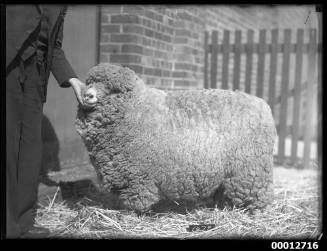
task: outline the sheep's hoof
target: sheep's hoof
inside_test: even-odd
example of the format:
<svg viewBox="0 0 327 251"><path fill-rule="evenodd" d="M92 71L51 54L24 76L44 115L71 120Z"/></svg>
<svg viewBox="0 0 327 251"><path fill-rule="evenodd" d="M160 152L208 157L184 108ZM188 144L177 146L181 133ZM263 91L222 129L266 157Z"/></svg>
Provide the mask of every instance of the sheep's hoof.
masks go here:
<svg viewBox="0 0 327 251"><path fill-rule="evenodd" d="M150 210L151 204L148 203L144 200L142 200L136 197L136 196L126 199L122 200L121 203L123 204L124 208L129 209L127 210L132 210L138 213L142 213L146 212Z"/></svg>

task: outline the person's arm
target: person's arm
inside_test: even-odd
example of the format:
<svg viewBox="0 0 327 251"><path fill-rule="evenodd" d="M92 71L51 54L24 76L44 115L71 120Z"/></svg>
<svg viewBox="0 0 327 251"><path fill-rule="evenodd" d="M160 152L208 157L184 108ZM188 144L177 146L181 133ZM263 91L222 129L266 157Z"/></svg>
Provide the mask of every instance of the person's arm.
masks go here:
<svg viewBox="0 0 327 251"><path fill-rule="evenodd" d="M59 17L63 19L60 21L60 25L53 52L51 71L57 81L61 87L66 88L72 86L77 99L80 104L83 104L82 97L82 92L85 87L85 84L79 80L76 74L70 64L67 60L64 52L62 49L63 31L63 27L64 21L63 17Z"/></svg>

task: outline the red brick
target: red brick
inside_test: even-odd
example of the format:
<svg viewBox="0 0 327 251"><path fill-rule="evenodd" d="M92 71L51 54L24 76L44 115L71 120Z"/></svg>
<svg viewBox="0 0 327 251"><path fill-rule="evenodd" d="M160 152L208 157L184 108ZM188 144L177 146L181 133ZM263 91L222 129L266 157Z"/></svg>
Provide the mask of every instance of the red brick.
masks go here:
<svg viewBox="0 0 327 251"><path fill-rule="evenodd" d="M101 17L101 22L102 24L109 23L109 19L108 15L102 14Z"/></svg>
<svg viewBox="0 0 327 251"><path fill-rule="evenodd" d="M116 13L121 13L122 8L121 5L102 5L101 7L101 11L104 13L111 13L109 14Z"/></svg>
<svg viewBox="0 0 327 251"><path fill-rule="evenodd" d="M192 33L192 38L197 39L199 39L199 34L197 33Z"/></svg>
<svg viewBox="0 0 327 251"><path fill-rule="evenodd" d="M145 81L146 84L150 86L155 86L159 84L160 83L160 79L158 78L151 77L147 77Z"/></svg>
<svg viewBox="0 0 327 251"><path fill-rule="evenodd" d="M174 29L171 28L167 26L163 25L162 24L160 31L165 32L163 33L168 33L170 35L174 35Z"/></svg>
<svg viewBox="0 0 327 251"><path fill-rule="evenodd" d="M175 50L177 53L188 54L192 54L192 49L189 47L185 45L177 45L179 46L175 46Z"/></svg>
<svg viewBox="0 0 327 251"><path fill-rule="evenodd" d="M119 33L120 31L120 25L102 25L101 30L102 35L104 33Z"/></svg>
<svg viewBox="0 0 327 251"><path fill-rule="evenodd" d="M183 20L192 21L192 16L188 13L186 11L182 11L178 13L177 12L177 17Z"/></svg>
<svg viewBox="0 0 327 251"><path fill-rule="evenodd" d="M188 42L188 38L182 37L175 37L173 41L175 44L187 44Z"/></svg>
<svg viewBox="0 0 327 251"><path fill-rule="evenodd" d="M162 73L163 76L166 77L171 77L172 73L171 71L167 70L163 70Z"/></svg>
<svg viewBox="0 0 327 251"><path fill-rule="evenodd" d="M157 68L151 68L145 67L144 69L144 73L145 75L156 76L161 76L162 74L162 70Z"/></svg>
<svg viewBox="0 0 327 251"><path fill-rule="evenodd" d="M185 62L192 62L193 60L193 59L192 55L184 54L177 54L173 56L175 57L174 58L178 60L178 61Z"/></svg>
<svg viewBox="0 0 327 251"><path fill-rule="evenodd" d="M173 80L171 79L162 79L160 80L160 84L159 88L172 88L173 86Z"/></svg>
<svg viewBox="0 0 327 251"><path fill-rule="evenodd" d="M161 22L163 22L163 17L162 15L152 11L150 11L146 9L144 15L145 13L145 16L151 19Z"/></svg>
<svg viewBox="0 0 327 251"><path fill-rule="evenodd" d="M174 20L172 19L168 19L168 25L169 25L173 26L174 24Z"/></svg>
<svg viewBox="0 0 327 251"><path fill-rule="evenodd" d="M131 34L112 34L110 40L111 42L122 43L138 43L140 39L139 38L137 35Z"/></svg>
<svg viewBox="0 0 327 251"><path fill-rule="evenodd" d="M155 69L154 75L158 76L162 76L162 70L157 68L158 69Z"/></svg>
<svg viewBox="0 0 327 251"><path fill-rule="evenodd" d="M152 37L154 37L155 32L154 31L149 29L145 29L145 36Z"/></svg>
<svg viewBox="0 0 327 251"><path fill-rule="evenodd" d="M124 67L127 67L134 71L135 73L139 74L143 74L143 69L145 68L141 65L127 64L123 64Z"/></svg>
<svg viewBox="0 0 327 251"><path fill-rule="evenodd" d="M143 54L146 56L153 56L154 53L152 49L147 48L143 48Z"/></svg>
<svg viewBox="0 0 327 251"><path fill-rule="evenodd" d="M152 68L145 67L144 70L144 74L147 75L155 75L155 70L156 69Z"/></svg>
<svg viewBox="0 0 327 251"><path fill-rule="evenodd" d="M144 34L144 27L137 25L123 25L123 32L125 33L129 33Z"/></svg>
<svg viewBox="0 0 327 251"><path fill-rule="evenodd" d="M147 27L152 29L156 29L156 24L153 20L149 20L145 18L142 18L143 21L142 22L143 25Z"/></svg>
<svg viewBox="0 0 327 251"><path fill-rule="evenodd" d="M138 45L130 44L126 44L122 45L122 53L130 53L143 54L143 47Z"/></svg>
<svg viewBox="0 0 327 251"><path fill-rule="evenodd" d="M144 13L145 11L143 6L135 5L124 5L123 8L123 13L126 13L140 15L144 15Z"/></svg>
<svg viewBox="0 0 327 251"><path fill-rule="evenodd" d="M191 37L191 31L189 30L183 29L180 29L176 30L176 36L182 36Z"/></svg>
<svg viewBox="0 0 327 251"><path fill-rule="evenodd" d="M188 87L192 86L192 81L186 80L174 80L174 86L181 87ZM194 84L193 85L194 87Z"/></svg>
<svg viewBox="0 0 327 251"><path fill-rule="evenodd" d="M100 39L100 43L106 43L110 41L110 36L107 34L100 33L102 34L99 36L101 36Z"/></svg>
<svg viewBox="0 0 327 251"><path fill-rule="evenodd" d="M192 70L193 72L197 72L198 70L198 66L196 65L192 65Z"/></svg>
<svg viewBox="0 0 327 251"><path fill-rule="evenodd" d="M167 42L172 42L172 37L169 35L162 35L162 40L166 41Z"/></svg>
<svg viewBox="0 0 327 251"><path fill-rule="evenodd" d="M101 52L114 53L118 53L120 51L120 47L119 45L109 44L107 45L100 45L100 48Z"/></svg>
<svg viewBox="0 0 327 251"><path fill-rule="evenodd" d="M156 50L155 52L154 50L154 56L157 58L164 58L165 57L167 53L165 53L161 51Z"/></svg>
<svg viewBox="0 0 327 251"><path fill-rule="evenodd" d="M174 66L175 70L191 70L192 68L192 64L182 63L180 63L176 62Z"/></svg>
<svg viewBox="0 0 327 251"><path fill-rule="evenodd" d="M145 37L142 37L142 44L145 46L151 46L151 40Z"/></svg>
<svg viewBox="0 0 327 251"><path fill-rule="evenodd" d="M101 52L100 58L100 62L109 62L109 55L107 54L102 54Z"/></svg>
<svg viewBox="0 0 327 251"><path fill-rule="evenodd" d="M141 56L137 55L119 54L114 54L110 55L110 62L115 63L141 63Z"/></svg>
<svg viewBox="0 0 327 251"><path fill-rule="evenodd" d="M178 71L176 73L176 71L172 73L172 77L177 78L187 78L188 74L186 72Z"/></svg>
<svg viewBox="0 0 327 251"><path fill-rule="evenodd" d="M112 15L111 18L111 23L139 23L140 21L140 20L139 16L135 15L126 14L123 14L119 15Z"/></svg>
<svg viewBox="0 0 327 251"><path fill-rule="evenodd" d="M162 40L162 34L158 32L154 32L154 37L158 39L158 40Z"/></svg>

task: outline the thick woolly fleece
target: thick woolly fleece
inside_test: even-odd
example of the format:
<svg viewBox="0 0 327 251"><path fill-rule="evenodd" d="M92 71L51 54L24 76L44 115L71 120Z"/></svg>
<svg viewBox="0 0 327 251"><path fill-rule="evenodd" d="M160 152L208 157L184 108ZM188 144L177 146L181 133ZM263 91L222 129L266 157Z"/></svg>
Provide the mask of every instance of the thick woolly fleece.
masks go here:
<svg viewBox="0 0 327 251"><path fill-rule="evenodd" d="M231 205L252 209L263 208L272 201L273 195L272 186L273 150L276 131L270 108L264 100L239 91L221 90L217 89L177 91L167 92L146 86L131 69L109 64L101 64L90 69L86 83L88 88L96 88L98 102L92 111L79 108L76 123L76 127L89 152L90 159L106 192L116 192L124 207L140 212L147 211L160 200L181 201L190 201L196 203Z"/></svg>

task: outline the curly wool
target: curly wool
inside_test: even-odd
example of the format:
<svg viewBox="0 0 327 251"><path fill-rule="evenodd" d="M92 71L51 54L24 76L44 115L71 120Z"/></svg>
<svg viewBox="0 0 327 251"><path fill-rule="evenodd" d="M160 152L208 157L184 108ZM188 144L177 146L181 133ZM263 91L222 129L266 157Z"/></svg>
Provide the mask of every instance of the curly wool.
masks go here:
<svg viewBox="0 0 327 251"><path fill-rule="evenodd" d="M261 99L242 92L216 89L202 90L173 91L169 92L147 87L130 69L110 64L100 64L90 70L87 81L88 88L97 88L98 102L92 111L79 108L76 123L76 127L88 150L91 161L105 190L117 193L124 207L141 212L147 211L161 200L180 201L190 201L196 203L219 203L219 205L233 205L250 209L263 208L271 202L273 195L272 186L273 150L276 130L270 109L266 102Z"/></svg>

